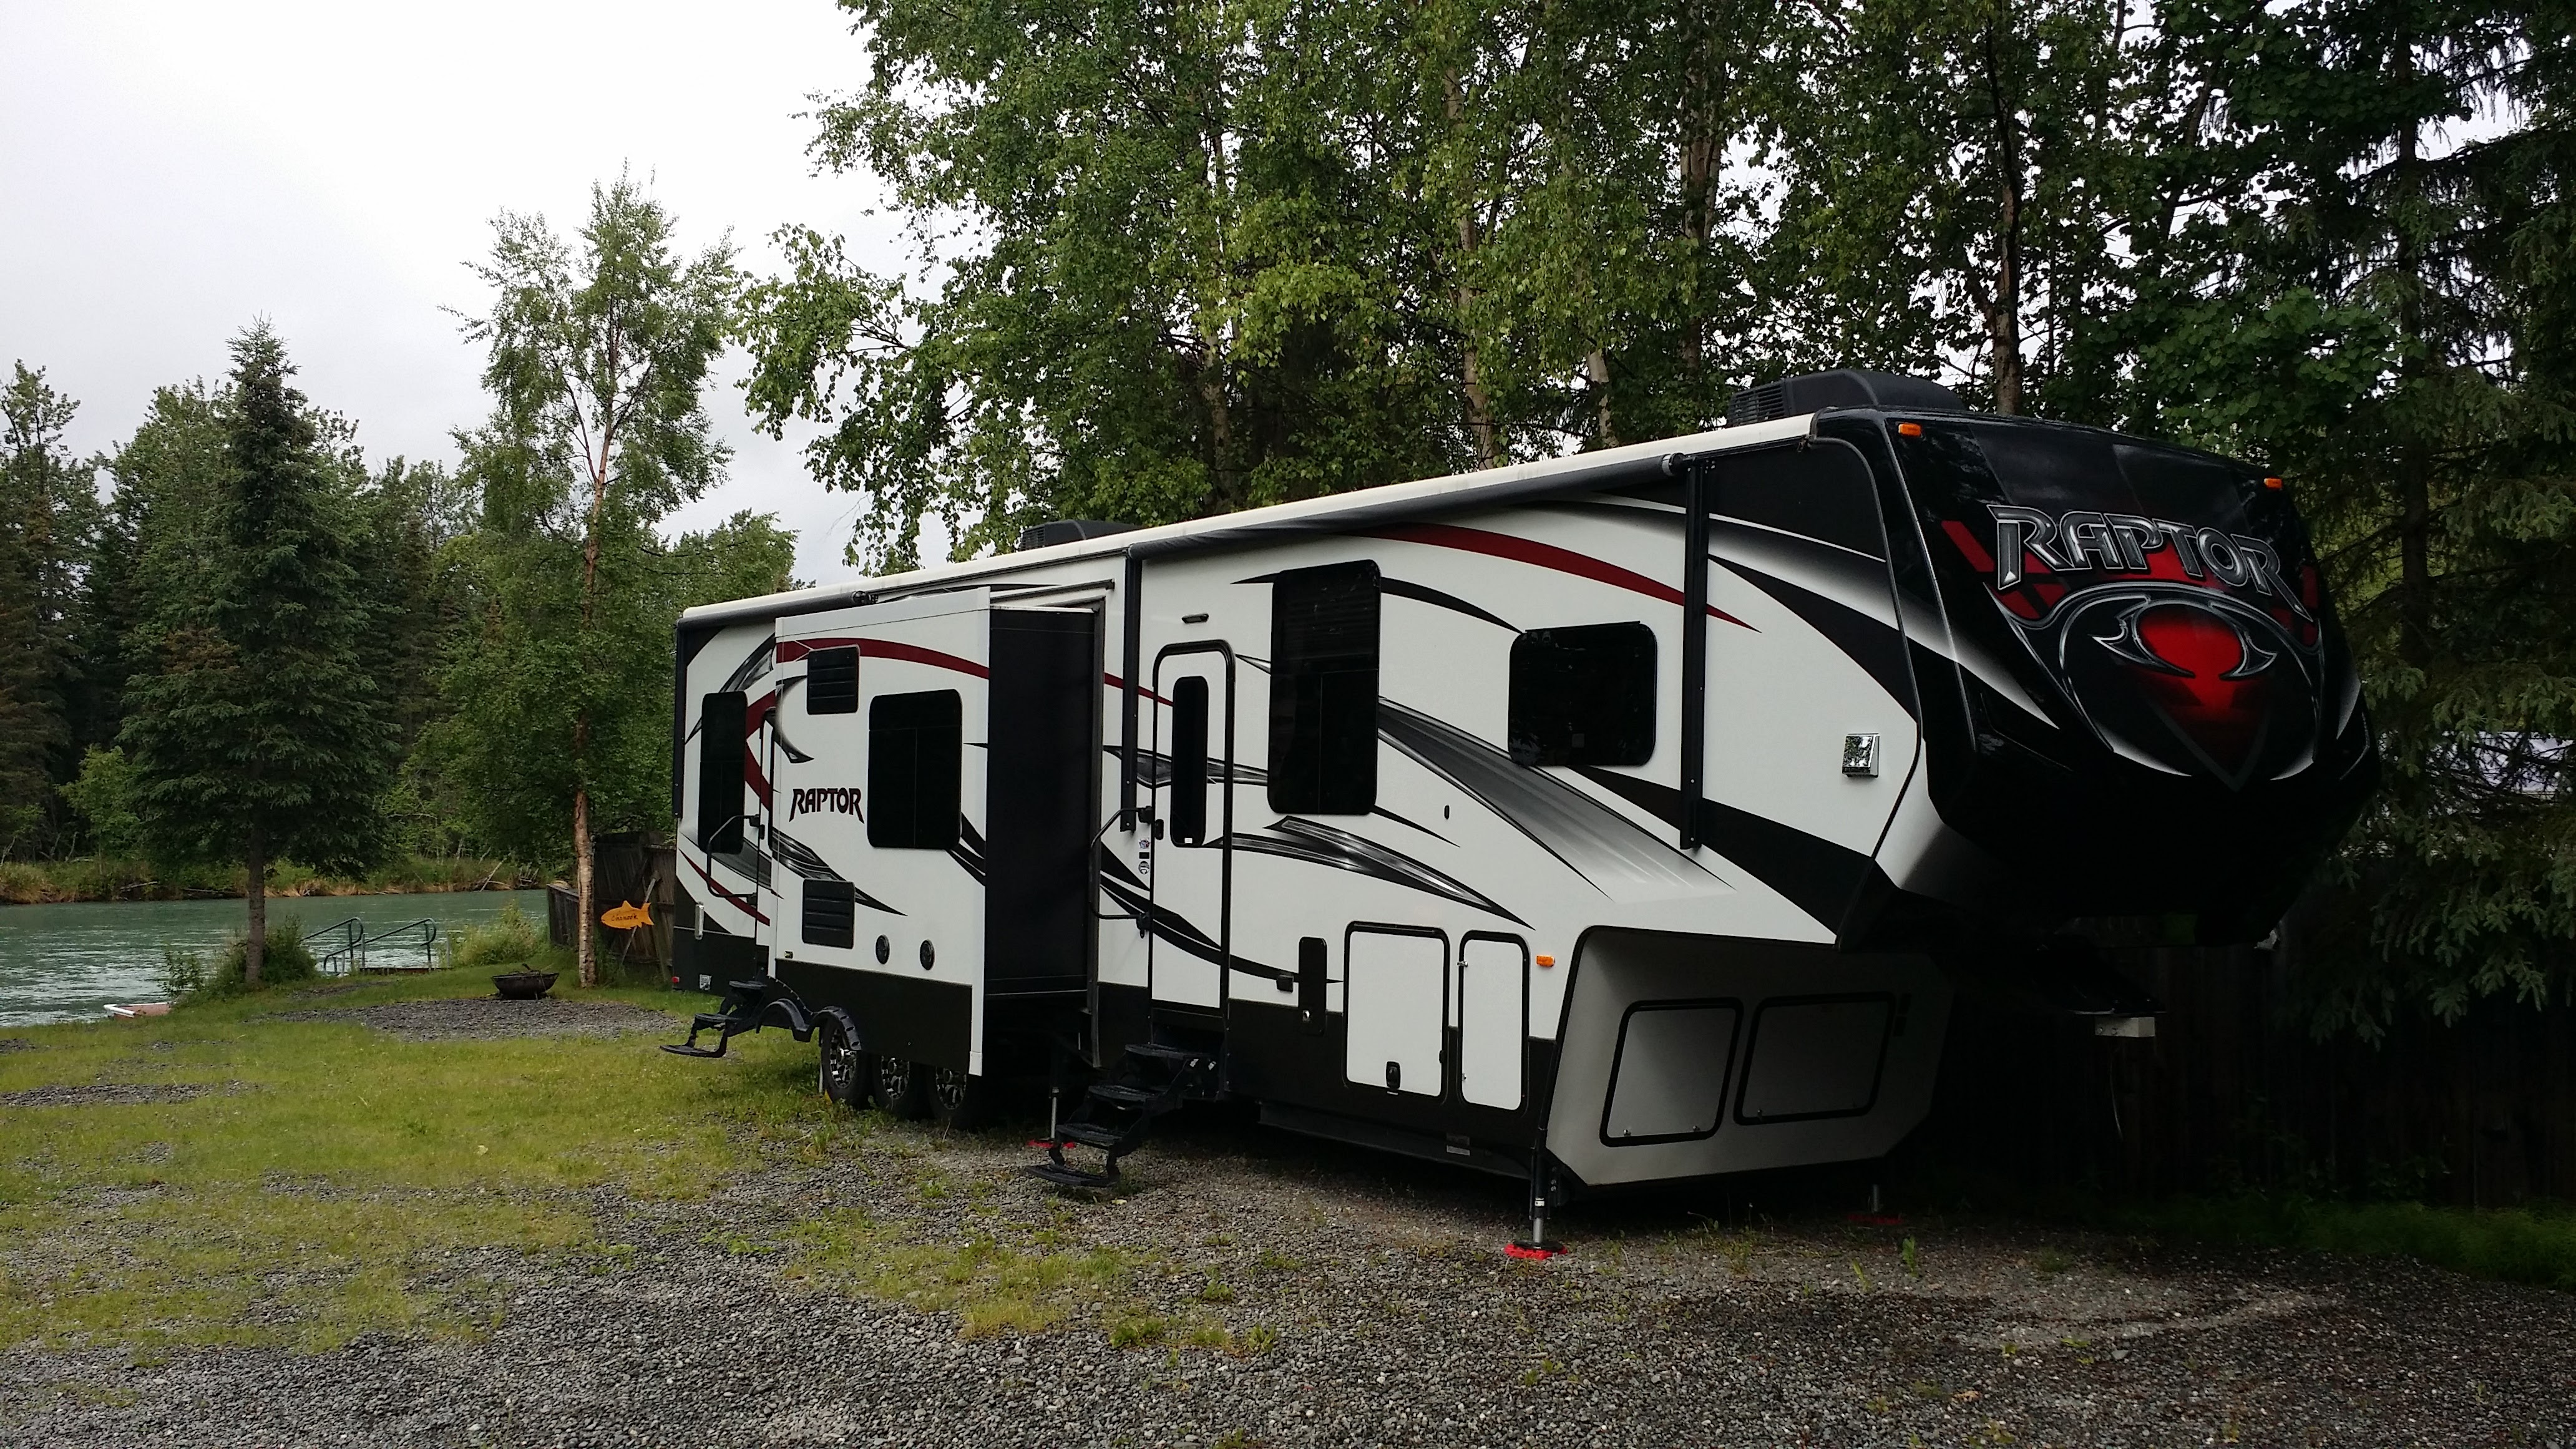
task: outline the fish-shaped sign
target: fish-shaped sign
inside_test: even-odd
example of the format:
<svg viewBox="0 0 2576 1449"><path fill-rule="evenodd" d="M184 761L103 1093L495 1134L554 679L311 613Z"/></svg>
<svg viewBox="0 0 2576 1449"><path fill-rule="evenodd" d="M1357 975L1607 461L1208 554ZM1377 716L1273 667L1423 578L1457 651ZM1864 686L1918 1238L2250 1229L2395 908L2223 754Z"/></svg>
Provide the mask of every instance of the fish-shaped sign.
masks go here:
<svg viewBox="0 0 2576 1449"><path fill-rule="evenodd" d="M600 924L607 928L623 930L652 925L648 903L640 905L629 902L607 911L600 918Z"/></svg>

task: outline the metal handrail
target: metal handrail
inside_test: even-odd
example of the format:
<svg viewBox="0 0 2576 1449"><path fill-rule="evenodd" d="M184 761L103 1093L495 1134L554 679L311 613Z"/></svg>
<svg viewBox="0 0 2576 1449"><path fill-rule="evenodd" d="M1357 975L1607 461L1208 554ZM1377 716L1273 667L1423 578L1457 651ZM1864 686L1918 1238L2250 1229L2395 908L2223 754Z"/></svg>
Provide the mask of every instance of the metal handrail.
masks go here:
<svg viewBox="0 0 2576 1449"><path fill-rule="evenodd" d="M422 955L422 965L417 968L387 968L392 969L432 969L435 965L435 947L441 933L436 920L424 918L368 935L356 918L318 934L325 934L351 926L348 941L316 959L316 972L328 975L347 975L370 969L369 956L371 949L417 932Z"/></svg>

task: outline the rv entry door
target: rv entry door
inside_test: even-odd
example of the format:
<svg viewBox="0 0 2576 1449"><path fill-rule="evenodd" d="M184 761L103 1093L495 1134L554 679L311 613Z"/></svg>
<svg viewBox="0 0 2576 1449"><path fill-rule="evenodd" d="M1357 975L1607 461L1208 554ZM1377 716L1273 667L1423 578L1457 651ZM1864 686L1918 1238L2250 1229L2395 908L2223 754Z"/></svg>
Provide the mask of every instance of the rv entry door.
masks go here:
<svg viewBox="0 0 2576 1449"><path fill-rule="evenodd" d="M1234 765L1234 674L1232 653L1222 643L1178 645L1157 658L1153 700L1155 804L1150 885L1155 917L1169 927L1154 933L1149 956L1152 1000L1157 1004L1221 1012L1226 990L1224 963L1230 951L1230 868Z"/></svg>

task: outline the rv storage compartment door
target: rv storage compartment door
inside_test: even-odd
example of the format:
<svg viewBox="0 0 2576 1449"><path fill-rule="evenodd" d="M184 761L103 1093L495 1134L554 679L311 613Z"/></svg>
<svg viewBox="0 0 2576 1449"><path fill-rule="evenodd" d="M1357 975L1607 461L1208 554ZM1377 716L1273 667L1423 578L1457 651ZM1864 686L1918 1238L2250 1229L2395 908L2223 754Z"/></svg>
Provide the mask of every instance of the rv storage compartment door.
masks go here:
<svg viewBox="0 0 2576 1449"><path fill-rule="evenodd" d="M1345 999L1347 1080L1389 1091L1437 1097L1443 1093L1442 1050L1446 1012L1448 944L1438 931L1353 927L1347 937Z"/></svg>
<svg viewBox="0 0 2576 1449"><path fill-rule="evenodd" d="M1516 938L1471 933L1461 944L1458 1020L1460 1035L1460 1095L1468 1103L1515 1111L1522 1105L1526 1031L1528 955L1526 945Z"/></svg>

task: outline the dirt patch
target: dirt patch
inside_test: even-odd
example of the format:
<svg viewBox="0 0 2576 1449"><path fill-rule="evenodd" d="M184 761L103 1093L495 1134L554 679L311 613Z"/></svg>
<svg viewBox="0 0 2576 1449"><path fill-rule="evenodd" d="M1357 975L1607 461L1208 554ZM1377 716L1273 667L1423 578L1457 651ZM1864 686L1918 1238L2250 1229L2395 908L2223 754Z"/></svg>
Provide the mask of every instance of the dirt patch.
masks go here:
<svg viewBox="0 0 2576 1449"><path fill-rule="evenodd" d="M0 1106L39 1107L104 1105L127 1105L184 1101L203 1095L212 1089L198 1084L92 1084L88 1085L50 1085L0 1095Z"/></svg>
<svg viewBox="0 0 2576 1449"><path fill-rule="evenodd" d="M402 1002L359 1008L325 1009L280 1013L268 1019L290 1021L355 1022L413 1040L442 1040L523 1036L573 1036L612 1037L631 1033L672 1031L673 1019L661 1013L621 1003L543 998L532 1001L471 998Z"/></svg>
<svg viewBox="0 0 2576 1449"><path fill-rule="evenodd" d="M30 1040L22 1038L0 1038L0 1054L19 1051L30 1051L36 1049L35 1043Z"/></svg>

